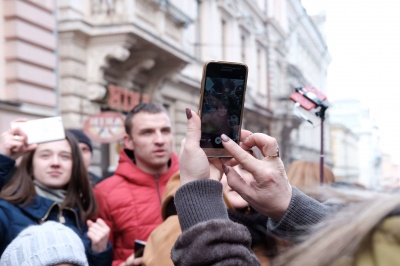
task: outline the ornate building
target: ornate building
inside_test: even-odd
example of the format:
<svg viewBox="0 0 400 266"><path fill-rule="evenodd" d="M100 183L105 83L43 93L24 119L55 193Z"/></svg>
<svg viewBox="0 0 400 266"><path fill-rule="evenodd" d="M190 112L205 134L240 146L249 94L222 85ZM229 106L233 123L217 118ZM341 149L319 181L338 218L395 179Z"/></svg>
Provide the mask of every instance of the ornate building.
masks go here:
<svg viewBox="0 0 400 266"><path fill-rule="evenodd" d="M57 77L57 39L56 35L57 25L54 1L25 1L5 0L0 2L0 128L1 132L9 128L10 122L17 118L24 117L28 119L57 115L59 111L59 103Z"/></svg>
<svg viewBox="0 0 400 266"><path fill-rule="evenodd" d="M249 68L243 127L255 132L264 132L277 138L282 152L282 158L286 164L299 157L318 160L319 148L319 126L309 127L293 114L293 102L288 99L294 87L310 84L324 92L326 88L326 74L330 59L324 38L319 29L320 24L308 16L299 0L87 0L76 1L70 0L57 1L58 6L54 7L51 0L6 0L3 5L16 5L29 6L46 15L46 20L22 18L23 24L28 20L41 31L45 31L52 41L44 41L40 45L50 58L41 59L31 65L40 67L51 73L52 80L42 73L36 77L37 81L26 81L29 85L38 84L41 93L35 106L41 110L36 116L62 115L65 127L82 128L89 117L107 111L126 112L139 101L161 101L168 109L172 119L175 136L175 148L177 152L186 129L186 119L184 110L187 106L197 111L202 67L206 60L240 61L246 63ZM94 168L100 173L117 164L117 143L96 144ZM5 95L6 90L0 90L2 100L12 100L25 107L29 105L28 100ZM2 24L19 17L4 9ZM10 79L0 77L0 82L6 81L7 87ZM5 67L11 67L11 61L6 61ZM24 115L13 111L13 117ZM33 14L18 11L20 15ZM29 46L36 41L28 40ZM22 59L24 65L28 59ZM58 67L54 64L58 58ZM53 80L48 84L39 84ZM326 145L328 156L330 149Z"/></svg>

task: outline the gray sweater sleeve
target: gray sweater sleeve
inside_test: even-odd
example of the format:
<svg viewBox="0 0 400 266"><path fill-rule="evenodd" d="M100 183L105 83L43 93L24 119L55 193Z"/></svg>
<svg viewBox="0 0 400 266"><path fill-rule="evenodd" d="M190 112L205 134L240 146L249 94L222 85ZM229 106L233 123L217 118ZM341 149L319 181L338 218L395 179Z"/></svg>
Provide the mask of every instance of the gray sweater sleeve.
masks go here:
<svg viewBox="0 0 400 266"><path fill-rule="evenodd" d="M223 200L222 193L222 184L214 180L197 180L184 185L177 190L174 200L179 219L180 224L183 232L192 226L201 222L216 219L229 219L228 216L227 209Z"/></svg>
<svg viewBox="0 0 400 266"><path fill-rule="evenodd" d="M174 199L179 219L183 233L178 238L171 252L171 258L175 265L181 266L188 265L192 266L199 265L217 265L221 266L228 265L260 265L259 261L251 249L251 236L246 227L242 225L229 220L227 210L222 198L222 184L213 180L198 180L186 184L177 190Z"/></svg>
<svg viewBox="0 0 400 266"><path fill-rule="evenodd" d="M268 228L273 234L293 242L301 241L301 237L306 235L310 226L315 225L327 216L338 209L339 204L321 203L306 195L293 186L292 191L292 198L287 211L284 216L280 221L275 221L269 218L267 225Z"/></svg>

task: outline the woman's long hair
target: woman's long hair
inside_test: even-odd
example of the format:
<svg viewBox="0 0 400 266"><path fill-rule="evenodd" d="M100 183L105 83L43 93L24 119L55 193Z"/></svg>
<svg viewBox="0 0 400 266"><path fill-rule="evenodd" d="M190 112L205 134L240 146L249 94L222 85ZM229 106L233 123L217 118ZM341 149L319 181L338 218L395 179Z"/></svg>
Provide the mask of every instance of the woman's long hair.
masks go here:
<svg viewBox="0 0 400 266"><path fill-rule="evenodd" d="M78 143L72 134L66 131L66 138L71 148L71 156L73 161L70 181L67 185L67 192L62 207L78 208L83 222L97 214L97 208L98 208L89 179L88 172L84 165ZM36 195L33 180L33 157L35 153L35 150L24 155L19 165L9 181L3 188L0 193L0 198L5 200L15 205L22 204L25 206L29 205L33 200Z"/></svg>
<svg viewBox="0 0 400 266"><path fill-rule="evenodd" d="M400 198L398 194L384 194L365 191L351 191L347 190L342 192L343 198L336 190L334 193L338 203L343 203L347 202L348 206L329 217L313 227L309 232L311 232L302 243L297 245L283 253L274 260L272 265L277 266L290 265L324 266L327 265L340 265L341 262L350 261L355 258L357 252L366 242L370 240L369 236L373 229L381 223L385 217L400 209ZM328 192L321 190L325 193L330 193L328 188Z"/></svg>

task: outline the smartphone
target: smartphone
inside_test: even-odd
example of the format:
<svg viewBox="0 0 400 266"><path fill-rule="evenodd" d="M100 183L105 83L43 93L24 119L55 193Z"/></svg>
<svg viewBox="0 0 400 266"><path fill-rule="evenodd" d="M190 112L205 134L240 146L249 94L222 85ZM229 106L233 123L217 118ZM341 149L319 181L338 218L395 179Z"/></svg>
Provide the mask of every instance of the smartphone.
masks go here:
<svg viewBox="0 0 400 266"><path fill-rule="evenodd" d="M137 238L134 242L134 248L135 254L135 258L142 257L144 252L144 249L147 243L147 242L141 240L137 240Z"/></svg>
<svg viewBox="0 0 400 266"><path fill-rule="evenodd" d="M59 116L56 117L53 117L37 119L20 122L13 122L11 125L12 128L19 128L26 134L28 139L27 144L41 143L65 139L65 133L62 118Z"/></svg>
<svg viewBox="0 0 400 266"><path fill-rule="evenodd" d="M223 147L222 143L221 134L225 134L237 143L240 141L240 133L242 121L247 80L248 68L245 64L236 62L214 61L209 61L204 64L201 86L199 109L199 114L201 118L201 135L200 146L205 152L208 157L231 157Z"/></svg>

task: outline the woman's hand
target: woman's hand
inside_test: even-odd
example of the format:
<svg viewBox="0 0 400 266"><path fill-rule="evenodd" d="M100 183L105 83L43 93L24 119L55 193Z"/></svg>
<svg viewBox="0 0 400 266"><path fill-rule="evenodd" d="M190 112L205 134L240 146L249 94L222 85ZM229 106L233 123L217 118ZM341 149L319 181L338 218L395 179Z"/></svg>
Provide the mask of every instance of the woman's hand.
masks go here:
<svg viewBox="0 0 400 266"><path fill-rule="evenodd" d="M37 144L28 145L26 140L28 140L26 135L20 128L16 127L17 128L10 129L5 132L1 134L0 141L0 154L4 155L11 158L15 160L20 156L29 151L36 149ZM17 120L20 121L22 120Z"/></svg>
<svg viewBox="0 0 400 266"><path fill-rule="evenodd" d="M180 172L181 184L183 185L189 182L201 179L210 179L220 180L222 176L222 171L226 173L229 186L236 191L256 210L276 220L282 218L288 207L291 199L292 189L287 179L283 163L279 157L279 150L277 140L265 134L257 133L253 134L249 131L241 130L241 143L239 145L225 135L220 136L223 140L223 146L233 158L227 159L220 159L216 158L208 159L204 151L200 146L201 130L201 122L199 116L194 112L186 108L186 112L188 120L186 137L182 142L182 146L180 156ZM252 179L243 179L232 167L237 164L241 164L243 168L252 174ZM250 152L253 147L257 147L261 152L263 157L261 160L254 157Z"/></svg>
<svg viewBox="0 0 400 266"><path fill-rule="evenodd" d="M233 158L222 160L225 164L224 169L230 187L240 194L254 209L276 220L280 220L285 213L289 205L292 194L292 189L288 181L283 164L279 157L279 150L277 140L265 134L257 133L246 136L239 145L225 135L222 135L223 143L224 148L231 154ZM250 180L245 180L231 167L239 163L245 169L252 174L253 178ZM261 160L254 157L247 151L256 146L261 152L263 157Z"/></svg>
<svg viewBox="0 0 400 266"><path fill-rule="evenodd" d="M90 220L87 221L88 231L88 237L91 241L91 247L94 252L99 253L105 251L107 248L108 240L110 232L110 229L108 225L100 218L99 218L94 222Z"/></svg>

